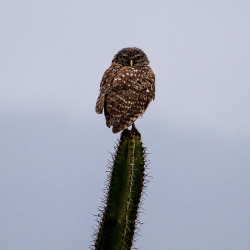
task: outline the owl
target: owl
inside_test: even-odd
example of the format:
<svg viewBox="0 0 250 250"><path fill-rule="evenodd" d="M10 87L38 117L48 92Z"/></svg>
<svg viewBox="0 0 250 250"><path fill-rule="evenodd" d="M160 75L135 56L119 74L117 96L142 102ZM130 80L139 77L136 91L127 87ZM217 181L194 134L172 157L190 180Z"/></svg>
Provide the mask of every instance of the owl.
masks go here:
<svg viewBox="0 0 250 250"><path fill-rule="evenodd" d="M149 61L147 56L141 49L132 47L122 49L115 55L109 68L104 73L100 86L100 92L97 100L95 109L98 114L100 114L104 111L107 127L112 127L112 132L117 133L126 129L132 125L133 129L136 129L134 125L135 120L140 116L142 116L151 101L155 99L155 75L150 66L149 65Z"/></svg>

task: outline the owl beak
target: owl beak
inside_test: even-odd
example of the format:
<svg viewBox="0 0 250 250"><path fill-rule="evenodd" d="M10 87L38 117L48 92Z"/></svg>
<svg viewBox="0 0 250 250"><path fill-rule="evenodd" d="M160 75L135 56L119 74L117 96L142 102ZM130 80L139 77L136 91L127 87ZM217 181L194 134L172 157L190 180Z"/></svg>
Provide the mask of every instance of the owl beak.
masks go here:
<svg viewBox="0 0 250 250"><path fill-rule="evenodd" d="M130 65L132 68L133 64L133 60L130 60Z"/></svg>

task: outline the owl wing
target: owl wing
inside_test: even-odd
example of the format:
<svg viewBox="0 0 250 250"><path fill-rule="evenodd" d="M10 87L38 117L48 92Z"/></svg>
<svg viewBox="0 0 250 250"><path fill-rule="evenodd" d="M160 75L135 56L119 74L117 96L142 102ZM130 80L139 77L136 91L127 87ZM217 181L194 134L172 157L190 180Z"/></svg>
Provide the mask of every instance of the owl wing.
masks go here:
<svg viewBox="0 0 250 250"><path fill-rule="evenodd" d="M145 67L140 74L138 74L137 80L135 83L135 85L138 90L139 96L138 95L138 100L133 107L133 110L141 115L144 113L148 106L151 101L155 99L155 75L151 68L149 67Z"/></svg>
<svg viewBox="0 0 250 250"><path fill-rule="evenodd" d="M112 66L112 65L105 71L100 84L100 91L96 104L96 108L95 106L96 113L101 114L104 108L105 98L106 94L112 89L112 83L115 76L117 72L120 68L122 66Z"/></svg>
<svg viewBox="0 0 250 250"><path fill-rule="evenodd" d="M146 90L147 96L150 101L155 99L155 75L151 68L149 68L147 72L145 77L143 79L144 85Z"/></svg>
<svg viewBox="0 0 250 250"><path fill-rule="evenodd" d="M135 117L135 119L143 115L147 108L149 104L155 97L155 91L154 80L152 79L148 80L145 78L141 83L145 85L140 89L138 97L138 100L136 101L131 109L133 111L130 113L133 113Z"/></svg>

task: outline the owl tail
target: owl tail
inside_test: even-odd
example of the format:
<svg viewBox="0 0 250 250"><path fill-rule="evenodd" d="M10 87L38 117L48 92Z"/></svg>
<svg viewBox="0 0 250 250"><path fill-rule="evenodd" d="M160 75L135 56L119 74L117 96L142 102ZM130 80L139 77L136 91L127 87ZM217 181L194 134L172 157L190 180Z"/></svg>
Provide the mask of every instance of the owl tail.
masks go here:
<svg viewBox="0 0 250 250"><path fill-rule="evenodd" d="M127 116L121 117L118 123L119 124L114 124L113 127L112 131L113 133L117 133L122 131L126 129L132 125L133 125L134 121L138 118L139 115L131 115Z"/></svg>
<svg viewBox="0 0 250 250"><path fill-rule="evenodd" d="M126 129L127 128L129 127L123 126L113 126L112 131L113 133L117 133L122 131Z"/></svg>

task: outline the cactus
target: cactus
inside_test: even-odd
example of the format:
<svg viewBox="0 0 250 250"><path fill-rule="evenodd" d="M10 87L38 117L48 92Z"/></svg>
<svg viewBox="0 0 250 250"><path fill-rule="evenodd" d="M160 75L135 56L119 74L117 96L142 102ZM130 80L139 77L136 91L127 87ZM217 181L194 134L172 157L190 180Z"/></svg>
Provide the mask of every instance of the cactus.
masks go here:
<svg viewBox="0 0 250 250"><path fill-rule="evenodd" d="M134 126L132 130L124 130L121 135L120 141L116 148L116 152L113 156L113 162L110 169L110 175L108 181L107 193L103 208L100 215L99 227L96 233L94 249L97 250L116 250L125 249L123 250L131 249L138 220L138 210L144 186L146 174L145 173L145 149L142 144L139 133Z"/></svg>

